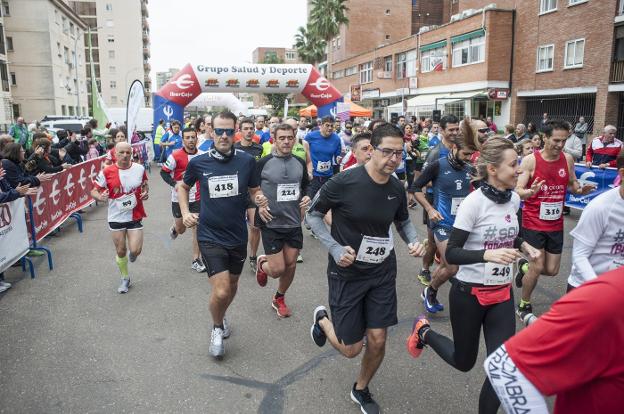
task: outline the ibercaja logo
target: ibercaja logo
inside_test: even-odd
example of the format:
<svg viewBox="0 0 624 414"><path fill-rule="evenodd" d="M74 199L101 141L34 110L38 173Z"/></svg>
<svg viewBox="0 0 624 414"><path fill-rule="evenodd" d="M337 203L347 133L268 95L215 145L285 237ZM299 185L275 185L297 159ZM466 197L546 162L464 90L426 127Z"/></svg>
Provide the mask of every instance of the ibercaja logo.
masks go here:
<svg viewBox="0 0 624 414"><path fill-rule="evenodd" d="M235 87L233 88L239 87L240 84L238 79L234 78L233 78L226 80L226 87Z"/></svg>
<svg viewBox="0 0 624 414"><path fill-rule="evenodd" d="M286 83L286 87L289 88L298 88L299 86L299 81L297 80L288 80Z"/></svg>
<svg viewBox="0 0 624 414"><path fill-rule="evenodd" d="M204 84L205 87L217 87L219 86L219 82L218 79L214 78L209 78L208 80L207 78Z"/></svg>
<svg viewBox="0 0 624 414"><path fill-rule="evenodd" d="M278 88L279 86L279 80L275 79L270 79L272 80L267 81L266 86L268 88Z"/></svg>
<svg viewBox="0 0 624 414"><path fill-rule="evenodd" d="M252 88L258 88L260 85L260 83L258 79L251 79L246 82L246 86Z"/></svg>

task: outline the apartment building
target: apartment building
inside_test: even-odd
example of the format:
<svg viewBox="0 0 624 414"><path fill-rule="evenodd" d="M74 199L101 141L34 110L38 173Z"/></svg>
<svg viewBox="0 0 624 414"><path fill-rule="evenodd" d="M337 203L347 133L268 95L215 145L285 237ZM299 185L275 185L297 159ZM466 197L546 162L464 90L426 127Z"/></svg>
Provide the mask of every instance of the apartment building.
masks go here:
<svg viewBox="0 0 624 414"><path fill-rule="evenodd" d="M270 47L258 47L252 51L252 63L263 63L267 61L279 61L288 64L297 64L302 63L299 58L296 50L292 48ZM266 104L263 94L252 93L250 95L253 102L253 106L257 108ZM300 93L293 96L292 103L296 105L304 105L307 101Z"/></svg>
<svg viewBox="0 0 624 414"><path fill-rule="evenodd" d="M170 68L166 71L162 72L156 72L156 86L155 91L157 91L161 89L176 73L180 71L180 69L178 68Z"/></svg>
<svg viewBox="0 0 624 414"><path fill-rule="evenodd" d="M7 40L5 36L5 26L4 17L5 9L9 5L0 4L0 79L1 83L0 94L0 130L7 131L10 126L14 121L10 86L11 76L10 68L8 65L7 52L13 49L12 39L10 36ZM7 43L9 39L12 43ZM10 6L8 10L10 13Z"/></svg>
<svg viewBox="0 0 624 414"><path fill-rule="evenodd" d="M66 3L60 0L3 0L2 5L6 34L6 57L10 63L10 86L13 102L13 117L24 116L28 121L39 120L46 115L85 115L87 111L87 89L84 51L81 45L87 25ZM0 66L3 92L7 92L5 77Z"/></svg>

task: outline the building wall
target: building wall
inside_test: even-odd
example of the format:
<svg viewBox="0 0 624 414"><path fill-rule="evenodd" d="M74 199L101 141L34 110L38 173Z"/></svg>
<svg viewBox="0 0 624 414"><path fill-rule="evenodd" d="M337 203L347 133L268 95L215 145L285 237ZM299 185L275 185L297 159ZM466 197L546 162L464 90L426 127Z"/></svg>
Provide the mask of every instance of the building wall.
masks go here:
<svg viewBox="0 0 624 414"><path fill-rule="evenodd" d="M492 3L496 4L496 8L501 9L514 9L518 0L457 0L458 5L456 13L464 11L470 9L480 9L487 6ZM526 3L534 3L534 1L520 0ZM559 0L560 2L563 1L567 2L569 0Z"/></svg>
<svg viewBox="0 0 624 414"><path fill-rule="evenodd" d="M0 12L0 24L3 28L1 33L2 39L1 40L5 46L4 54L0 49L0 65L7 67L7 82L3 82L0 85L0 131L7 131L9 127L13 122L12 105L12 99L10 89L11 89L10 82L10 75L11 69L8 65L7 53L8 55L4 26L5 28L4 18Z"/></svg>
<svg viewBox="0 0 624 414"><path fill-rule="evenodd" d="M427 1L420 1L412 2L412 11L411 34L417 34L422 26L440 25L448 22L448 19L444 19L444 2L447 0L431 0Z"/></svg>

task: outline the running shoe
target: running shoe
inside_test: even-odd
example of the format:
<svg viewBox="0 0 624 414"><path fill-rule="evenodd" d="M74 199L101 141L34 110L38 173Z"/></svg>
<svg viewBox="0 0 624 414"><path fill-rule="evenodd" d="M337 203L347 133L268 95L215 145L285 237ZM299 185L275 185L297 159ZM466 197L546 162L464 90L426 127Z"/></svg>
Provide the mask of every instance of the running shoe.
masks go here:
<svg viewBox="0 0 624 414"><path fill-rule="evenodd" d="M310 330L311 337L316 345L320 347L324 346L327 338L324 332L320 326L318 322L324 318L328 318L327 310L324 306L320 305L315 308L313 315L313 324Z"/></svg>
<svg viewBox="0 0 624 414"><path fill-rule="evenodd" d="M129 252L128 255L129 262L131 262L132 263L136 261L137 257L137 255L136 255L131 252Z"/></svg>
<svg viewBox="0 0 624 414"><path fill-rule="evenodd" d="M300 253L297 258L297 263L304 263L302 262L304 261L302 256Z"/></svg>
<svg viewBox="0 0 624 414"><path fill-rule="evenodd" d="M257 259L256 279L258 284L262 287L266 286L267 282L268 275L267 274L263 269L262 271L262 264L266 262L267 260L266 255L260 255Z"/></svg>
<svg viewBox="0 0 624 414"><path fill-rule="evenodd" d="M515 284L517 288L521 288L523 284L523 279L524 273L525 275L528 270L529 266L527 260L523 258L518 261L518 271L515 277Z"/></svg>
<svg viewBox="0 0 624 414"><path fill-rule="evenodd" d="M118 288L118 293L122 294L127 293L130 286L130 280L128 277L127 279L123 278L122 277L121 282Z"/></svg>
<svg viewBox="0 0 624 414"><path fill-rule="evenodd" d="M206 269L206 268L199 258L192 261L192 269L196 271L197 273L201 273L205 271Z"/></svg>
<svg viewBox="0 0 624 414"><path fill-rule="evenodd" d="M421 299L423 299L423 303L426 311L430 313L435 313L444 310L444 306L437 300L437 291L429 286L426 286L421 294Z"/></svg>
<svg viewBox="0 0 624 414"><path fill-rule="evenodd" d="M411 335L407 339L407 344L406 342L408 353L414 358L418 358L422 352L425 344L421 334L424 333L423 328L429 329L430 325L428 320L422 315L414 320L413 329Z"/></svg>
<svg viewBox="0 0 624 414"><path fill-rule="evenodd" d="M169 229L169 235L172 240L175 240L178 236L178 234L174 226Z"/></svg>
<svg viewBox="0 0 624 414"><path fill-rule="evenodd" d="M250 256L249 259L249 263L252 273L256 273L257 269L257 257L255 256Z"/></svg>
<svg viewBox="0 0 624 414"><path fill-rule="evenodd" d="M12 285L10 283L2 281L0 281L0 293L5 291L9 289Z"/></svg>
<svg viewBox="0 0 624 414"><path fill-rule="evenodd" d="M225 316L223 319L223 339L225 339L229 338L231 334L231 330L228 322Z"/></svg>
<svg viewBox="0 0 624 414"><path fill-rule="evenodd" d="M211 335L211 342L209 348L209 353L215 358L221 358L224 354L224 346L223 341L224 337L224 333L223 329L219 328L213 328Z"/></svg>
<svg viewBox="0 0 624 414"><path fill-rule="evenodd" d="M418 280L425 286L429 286L429 285L431 281L431 274L430 270L428 270L422 269L420 273L417 276Z"/></svg>
<svg viewBox="0 0 624 414"><path fill-rule="evenodd" d="M284 318L289 317L291 316L291 312L285 302L285 297L283 296L277 298L274 296L272 300L272 307L276 312L279 317Z"/></svg>
<svg viewBox="0 0 624 414"><path fill-rule="evenodd" d="M362 390L356 390L356 384L355 382L350 394L352 401L360 406L361 412L365 414L377 414L381 412L378 404L373 400L372 395L369 391L368 387Z"/></svg>
<svg viewBox="0 0 624 414"><path fill-rule="evenodd" d="M313 238L317 240L318 240L318 237L314 231L310 229L310 233Z"/></svg>
<svg viewBox="0 0 624 414"><path fill-rule="evenodd" d="M516 310L516 313L519 318L525 326L528 326L536 320L537 318L533 313L531 304L527 304L521 307L520 304Z"/></svg>

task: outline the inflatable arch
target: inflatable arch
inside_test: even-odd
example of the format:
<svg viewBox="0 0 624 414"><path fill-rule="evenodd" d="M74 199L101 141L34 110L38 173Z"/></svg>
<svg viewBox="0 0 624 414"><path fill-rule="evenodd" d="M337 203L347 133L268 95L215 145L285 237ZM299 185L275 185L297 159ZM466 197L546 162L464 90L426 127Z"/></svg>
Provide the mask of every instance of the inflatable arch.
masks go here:
<svg viewBox="0 0 624 414"><path fill-rule="evenodd" d="M336 104L344 98L340 93L314 66L307 64L247 64L218 66L196 65L186 64L172 79L153 95L154 130L159 120L163 119L167 122L172 119L183 120L184 108L203 92L213 92L284 93L301 93L318 108L318 116L335 115Z"/></svg>

